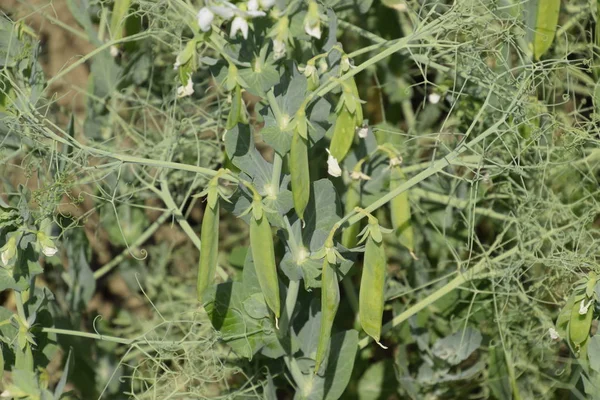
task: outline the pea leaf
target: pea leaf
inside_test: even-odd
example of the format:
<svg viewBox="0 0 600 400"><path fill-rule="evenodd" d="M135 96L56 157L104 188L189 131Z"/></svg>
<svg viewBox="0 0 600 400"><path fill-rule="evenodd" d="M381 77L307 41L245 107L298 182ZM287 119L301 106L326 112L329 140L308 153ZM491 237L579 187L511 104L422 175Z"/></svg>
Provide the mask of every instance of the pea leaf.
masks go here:
<svg viewBox="0 0 600 400"><path fill-rule="evenodd" d="M303 397L309 400L336 400L341 397L350 380L354 364L358 343L358 331L354 330L348 330L332 335L329 355L327 359L327 365L323 375L314 375L310 373L304 376L306 380L310 381L311 391ZM297 393L295 398L299 398Z"/></svg>
<svg viewBox="0 0 600 400"><path fill-rule="evenodd" d="M270 183L272 171L272 165L265 160L256 148L250 127L244 124L238 124L226 133L225 138L225 146L227 154L232 163L251 178L259 191L263 189L266 184Z"/></svg>
<svg viewBox="0 0 600 400"><path fill-rule="evenodd" d="M595 372L600 372L600 335L594 335L589 339L588 350L588 357L590 366Z"/></svg>
<svg viewBox="0 0 600 400"><path fill-rule="evenodd" d="M369 366L358 382L358 395L360 400L375 400L387 398L396 391L396 380L394 366L391 360L383 360Z"/></svg>
<svg viewBox="0 0 600 400"><path fill-rule="evenodd" d="M435 356L446 361L452 365L456 365L468 358L481 344L482 340L482 336L479 331L468 326L464 331L462 330L438 340L434 345L432 351Z"/></svg>

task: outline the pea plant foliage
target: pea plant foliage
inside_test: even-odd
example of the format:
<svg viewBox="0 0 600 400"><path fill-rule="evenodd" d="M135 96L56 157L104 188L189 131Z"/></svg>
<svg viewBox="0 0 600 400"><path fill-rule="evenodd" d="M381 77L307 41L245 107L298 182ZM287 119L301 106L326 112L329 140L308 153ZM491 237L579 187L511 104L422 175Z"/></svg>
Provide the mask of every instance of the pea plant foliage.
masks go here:
<svg viewBox="0 0 600 400"><path fill-rule="evenodd" d="M600 343L597 337L599 176L598 121L600 98L598 61L600 34L589 40L598 15L597 5L582 1L464 1L446 2L379 0L124 1L68 1L79 27L68 29L92 43L95 49L48 79L42 75L34 32L3 17L0 29L10 40L0 40L0 130L4 146L1 165L17 164L25 176L38 175L38 190L13 184L0 204L0 289L13 292L15 309L0 308L1 364L6 372L1 397L49 399L130 395L136 398L168 398L172 396L317 399L444 398L562 398L600 394ZM86 320L85 308L105 276L117 272L145 296L153 312L146 325L125 312L109 323ZM51 87L83 62L91 64L85 116L60 120ZM145 243L170 220L194 248L194 272L182 279L169 275L170 267L187 258L162 243ZM96 268L82 227L96 212L116 253ZM113 372L95 375L95 386L73 378L74 391L64 392L73 364L91 366L93 357L106 361ZM58 381L48 378L49 363L62 350L65 367ZM81 218L68 214L64 204L81 206L88 198L94 204ZM94 357L83 354L84 340L95 340ZM198 203L203 211L196 227L189 220ZM49 285L35 284L37 275L45 276ZM54 23L57 19L43 9L39 12ZM152 222L144 212L160 211Z"/></svg>

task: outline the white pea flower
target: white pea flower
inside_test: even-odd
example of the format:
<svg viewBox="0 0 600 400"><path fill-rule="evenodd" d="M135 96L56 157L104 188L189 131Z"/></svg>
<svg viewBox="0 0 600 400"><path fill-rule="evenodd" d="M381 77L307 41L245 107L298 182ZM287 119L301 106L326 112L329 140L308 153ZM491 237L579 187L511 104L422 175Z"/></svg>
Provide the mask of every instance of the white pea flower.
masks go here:
<svg viewBox="0 0 600 400"><path fill-rule="evenodd" d="M438 93L431 93L430 95L429 93L428 99L431 104L436 104L440 101L441 97Z"/></svg>
<svg viewBox="0 0 600 400"><path fill-rule="evenodd" d="M328 174L334 177L340 177L342 173L342 171L336 158L332 156L329 150L327 148L328 158L327 162L328 166Z"/></svg>
<svg viewBox="0 0 600 400"><path fill-rule="evenodd" d="M275 60L277 60L284 57L286 53L286 47L285 42L282 41L277 39L273 39L273 56Z"/></svg>
<svg viewBox="0 0 600 400"><path fill-rule="evenodd" d="M350 60L347 56L343 56L340 63L340 67L343 72L345 72L349 70L352 66L350 62Z"/></svg>
<svg viewBox="0 0 600 400"><path fill-rule="evenodd" d="M4 266L8 266L8 263L16 256L17 246L16 239L13 235L0 250L0 257L1 261Z"/></svg>
<svg viewBox="0 0 600 400"><path fill-rule="evenodd" d="M190 74L186 86L179 86L177 89L177 95L179 98L189 96L193 94L194 92L192 79Z"/></svg>
<svg viewBox="0 0 600 400"><path fill-rule="evenodd" d="M257 11L259 8L259 1L257 0L249 0L247 3L247 10L250 11Z"/></svg>
<svg viewBox="0 0 600 400"><path fill-rule="evenodd" d="M309 35L318 39L320 39L322 34L320 24L317 24L312 26L307 22L305 22L304 29L305 27L305 32Z"/></svg>
<svg viewBox="0 0 600 400"><path fill-rule="evenodd" d="M276 2L276 0L259 0L259 2L262 8L266 10L267 10L274 6Z"/></svg>
<svg viewBox="0 0 600 400"><path fill-rule="evenodd" d="M304 20L304 28L306 33L310 36L320 39L322 34L321 29L321 23L318 11L318 4L314 1L310 1L308 7L308 11Z"/></svg>
<svg viewBox="0 0 600 400"><path fill-rule="evenodd" d="M0 397L3 398L9 398L13 397L12 393L10 391L6 390L4 390L1 394L0 392Z"/></svg>
<svg viewBox="0 0 600 400"><path fill-rule="evenodd" d="M588 310L591 305L592 305L593 301L591 298L587 304L585 303L585 299L582 299L581 304L580 302L579 313L580 315L584 315L588 313Z"/></svg>
<svg viewBox="0 0 600 400"><path fill-rule="evenodd" d="M208 7L203 7L197 14L197 21L200 28L202 32L207 32L211 29L211 25L214 19L215 15Z"/></svg>
<svg viewBox="0 0 600 400"><path fill-rule="evenodd" d="M231 19L235 15L241 11L233 4L227 1L219 2L219 5L210 5L210 9L213 13L226 20Z"/></svg>
<svg viewBox="0 0 600 400"><path fill-rule="evenodd" d="M362 126L358 128L357 129L357 133L359 137L360 138L364 139L367 138L368 134L368 127L366 126Z"/></svg>
<svg viewBox="0 0 600 400"><path fill-rule="evenodd" d="M181 65L180 60L178 55L176 58L175 64L174 62L173 66L173 70L178 70L178 69Z"/></svg>
<svg viewBox="0 0 600 400"><path fill-rule="evenodd" d="M119 50L115 45L111 46L109 52L110 50L110 55L114 58L118 56L119 54Z"/></svg>
<svg viewBox="0 0 600 400"><path fill-rule="evenodd" d="M244 38L245 39L247 39L248 33L249 28L248 23L244 18L237 16L239 17L235 17L231 25L231 29L230 34L232 37L236 35L238 31L241 31Z"/></svg>
<svg viewBox="0 0 600 400"><path fill-rule="evenodd" d="M560 339L560 335L558 333L555 328L551 327L548 330L549 335L552 340L558 340Z"/></svg>
<svg viewBox="0 0 600 400"><path fill-rule="evenodd" d="M53 241L44 233L40 231L37 234L38 243L40 247L43 254L47 257L51 257L55 255L58 251Z"/></svg>

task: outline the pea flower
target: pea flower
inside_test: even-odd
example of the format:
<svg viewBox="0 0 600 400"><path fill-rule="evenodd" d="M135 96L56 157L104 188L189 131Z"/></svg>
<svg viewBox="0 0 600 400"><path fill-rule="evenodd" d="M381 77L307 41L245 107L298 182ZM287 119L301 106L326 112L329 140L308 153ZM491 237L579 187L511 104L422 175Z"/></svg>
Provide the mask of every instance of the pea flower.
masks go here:
<svg viewBox="0 0 600 400"><path fill-rule="evenodd" d="M429 93L428 99L431 104L436 104L440 101L441 97L438 93L431 93L430 95Z"/></svg>
<svg viewBox="0 0 600 400"><path fill-rule="evenodd" d="M401 165L403 160L402 159L402 158L398 156L399 157L390 158L389 163L390 167L393 167Z"/></svg>
<svg viewBox="0 0 600 400"><path fill-rule="evenodd" d="M112 45L111 47L110 45L110 50L109 50L111 57L115 58L116 57L119 55L119 50L116 46Z"/></svg>
<svg viewBox="0 0 600 400"><path fill-rule="evenodd" d="M582 299L581 304L580 302L579 313L580 315L584 315L588 313L588 310L591 305L592 305L593 301L591 298L587 304L585 303L585 299Z"/></svg>
<svg viewBox="0 0 600 400"><path fill-rule="evenodd" d="M0 248L0 258L4 266L8 266L8 263L16 256L17 246L16 239L14 236L10 238L2 248Z"/></svg>
<svg viewBox="0 0 600 400"><path fill-rule="evenodd" d="M249 10L247 11L238 10L235 12L236 16L232 22L230 33L230 36L235 36L239 30L241 31L243 38L247 39L248 35L249 25L247 20L251 18L265 16L266 14L265 12L256 10Z"/></svg>
<svg viewBox="0 0 600 400"><path fill-rule="evenodd" d="M177 89L177 94L178 98L189 96L193 94L194 92L193 86L193 82L190 75L187 82L186 86L179 86Z"/></svg>
<svg viewBox="0 0 600 400"><path fill-rule="evenodd" d="M201 31L206 32L208 32L211 28L212 21L214 20L215 14L207 7L203 7L197 14L197 21Z"/></svg>
<svg viewBox="0 0 600 400"><path fill-rule="evenodd" d="M555 328L551 327L548 330L549 335L552 340L556 340L560 339L560 335L558 333Z"/></svg>
<svg viewBox="0 0 600 400"><path fill-rule="evenodd" d="M360 171L352 171L350 175L353 180L369 180L372 178Z"/></svg>
<svg viewBox="0 0 600 400"><path fill-rule="evenodd" d="M37 233L38 244L39 244L42 252L46 257L50 257L55 255L58 251L53 241L44 233L40 231L40 232Z"/></svg>
<svg viewBox="0 0 600 400"><path fill-rule="evenodd" d="M342 171L336 158L332 156L329 150L327 148L328 158L327 162L328 166L328 174L334 177L340 177L342 173Z"/></svg>
<svg viewBox="0 0 600 400"><path fill-rule="evenodd" d="M357 131L358 136L363 139L367 138L368 134L368 126L364 126L364 125L356 129Z"/></svg>
<svg viewBox="0 0 600 400"><path fill-rule="evenodd" d="M313 0L309 2L308 8L308 12L305 17L304 22L304 28L306 33L310 36L320 39L322 34L321 30L320 21L318 10L318 4Z"/></svg>

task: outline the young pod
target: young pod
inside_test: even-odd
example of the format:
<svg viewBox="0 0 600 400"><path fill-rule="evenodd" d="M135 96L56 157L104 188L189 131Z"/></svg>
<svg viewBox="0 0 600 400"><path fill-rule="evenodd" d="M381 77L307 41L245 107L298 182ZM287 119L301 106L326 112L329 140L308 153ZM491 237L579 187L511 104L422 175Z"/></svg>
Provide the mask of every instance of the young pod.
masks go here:
<svg viewBox="0 0 600 400"><path fill-rule="evenodd" d="M321 299L321 324L320 333L316 356L315 371L313 372L318 373L320 367L325 357L330 340L333 324L338 308L340 300L340 292L335 265L329 263L326 256L323 262L322 272Z"/></svg>
<svg viewBox="0 0 600 400"><path fill-rule="evenodd" d="M278 279L275 258L273 239L271 228L266 216L261 208L257 213L256 207L260 208L260 205L254 205L250 220L250 242L252 254L256 268L257 277L266 302L269 307L274 313L276 318L280 318L280 301Z"/></svg>
<svg viewBox="0 0 600 400"><path fill-rule="evenodd" d="M306 129L306 121L297 121L297 126L293 134L289 159L289 167L291 175L291 184L294 207L299 218L303 220L303 215L309 200L310 194L310 178L308 156L308 145Z"/></svg>
<svg viewBox="0 0 600 400"><path fill-rule="evenodd" d="M202 222L200 240L201 238L200 255L197 282L197 299L202 302L202 297L205 291L213 282L216 270L218 258L219 230L219 214L220 208L218 199L217 186L211 184L208 190L208 199Z"/></svg>
<svg viewBox="0 0 600 400"><path fill-rule="evenodd" d="M341 162L348 152L353 142L355 133L355 116L344 105L339 111L335 123L334 130L330 146L330 154L340 162Z"/></svg>
<svg viewBox="0 0 600 400"><path fill-rule="evenodd" d="M236 126L238 122L245 123L247 122L240 86L236 85L234 90L232 93L232 103L231 107L226 124L226 129L229 130Z"/></svg>
<svg viewBox="0 0 600 400"><path fill-rule="evenodd" d="M593 300L588 300L584 296L581 300L575 301L571 310L571 316L569 324L569 340L576 346L578 346L585 342L589 336L593 315L593 308L594 310Z"/></svg>
<svg viewBox="0 0 600 400"><path fill-rule="evenodd" d="M370 232L366 239L363 268L360 287L359 300L359 314L361 326L366 333L379 343L381 331L384 303L384 287L385 281L386 259L382 236L377 223L369 222L369 228Z"/></svg>
<svg viewBox="0 0 600 400"><path fill-rule="evenodd" d="M414 236L411 221L411 209L407 191L404 192L390 200L391 218L392 226L399 241L399 242L409 250L411 254L414 254ZM391 168L390 177L390 190L393 191L406 181L406 176L400 167L395 166Z"/></svg>
<svg viewBox="0 0 600 400"><path fill-rule="evenodd" d="M352 179L347 189L345 203L345 214L348 214L353 211L356 207L360 206L361 194L361 181L357 179ZM341 242L344 247L348 249L351 249L357 246L361 223L356 223L347 227L343 230Z"/></svg>

